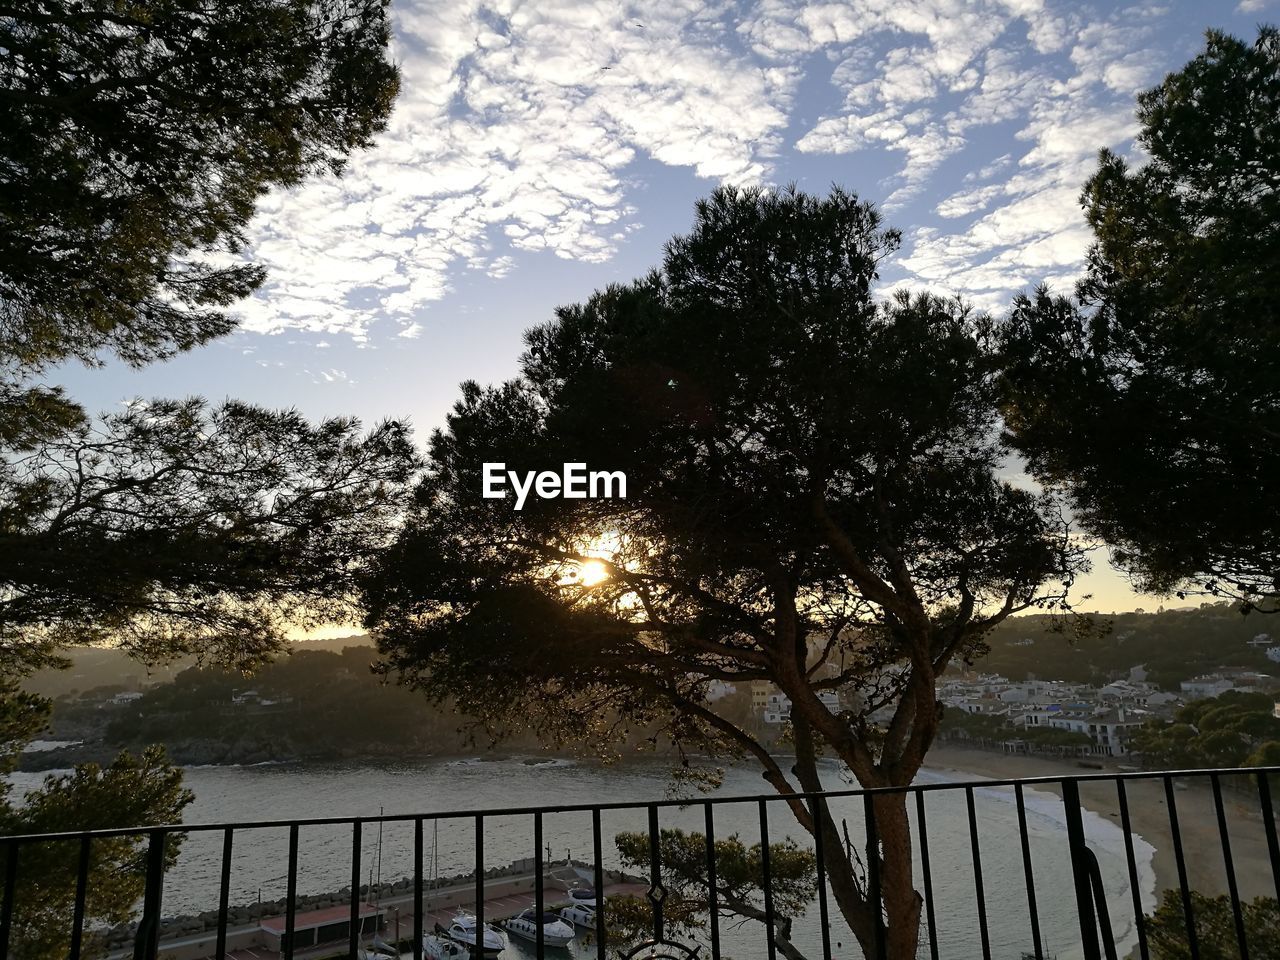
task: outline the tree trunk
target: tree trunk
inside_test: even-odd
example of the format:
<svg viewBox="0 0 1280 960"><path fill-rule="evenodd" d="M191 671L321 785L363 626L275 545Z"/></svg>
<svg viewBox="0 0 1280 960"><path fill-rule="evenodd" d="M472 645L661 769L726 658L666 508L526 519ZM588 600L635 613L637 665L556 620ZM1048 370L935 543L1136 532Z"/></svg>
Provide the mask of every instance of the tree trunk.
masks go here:
<svg viewBox="0 0 1280 960"><path fill-rule="evenodd" d="M912 869L912 841L907 807L908 793L877 794L873 804L876 829L882 852L880 859L880 881L886 931L885 956L890 960L915 960L918 944L922 898L915 888Z"/></svg>
<svg viewBox="0 0 1280 960"><path fill-rule="evenodd" d="M873 803L879 850L874 851L863 843L864 876L858 878L851 857L845 855L845 843L824 799L815 804L818 815L812 831L815 837L821 831L828 890L868 959L915 960L922 900L914 888L912 869L912 846L906 793L876 794ZM792 769L805 792L821 791L808 724L796 717L793 726L798 760ZM879 903L871 902L869 869L873 855L876 859L880 894Z"/></svg>

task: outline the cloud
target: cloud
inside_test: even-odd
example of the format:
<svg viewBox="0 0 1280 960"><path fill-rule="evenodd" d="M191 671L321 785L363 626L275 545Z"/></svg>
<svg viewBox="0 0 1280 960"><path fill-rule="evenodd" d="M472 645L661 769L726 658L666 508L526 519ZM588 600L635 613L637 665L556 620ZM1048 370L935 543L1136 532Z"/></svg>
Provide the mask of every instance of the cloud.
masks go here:
<svg viewBox="0 0 1280 960"><path fill-rule="evenodd" d="M626 6L559 0L433 3L396 3L395 53L403 69L403 91L388 129L374 149L354 156L343 179L323 179L268 197L254 223L251 254L268 269L269 282L243 310L245 328L269 334L292 328L328 335L345 332L361 343L375 322L391 320L412 338L423 308L449 293L453 271L467 266L500 278L514 267L513 252L544 251L575 260L598 263L612 256L635 211L625 200L623 170L639 155L691 170L713 182L756 183L769 178L799 72L731 50L732 29L700 3L659 0Z"/></svg>
<svg viewBox="0 0 1280 960"><path fill-rule="evenodd" d="M1124 146L1134 132L1133 93L1171 66L1152 38L1161 15L1151 7L1122 9L1101 20L1072 4L1042 0L641 0L623 3L574 0L402 0L395 5L395 54L403 69L403 91L388 129L373 149L354 156L343 179L323 178L266 198L253 225L251 255L268 268L268 283L243 309L245 329L265 333L299 330L327 339L342 334L361 347L387 337L418 338L431 305L449 294L458 271L471 270L503 283L533 254L603 264L638 227L637 170L682 167L713 185L785 181L795 153L814 161L859 153L875 160L887 209L911 211L903 257L887 272L890 282L935 284L990 300L1042 276L1067 277L1078 267L1086 243L1076 199L1098 146Z"/></svg>

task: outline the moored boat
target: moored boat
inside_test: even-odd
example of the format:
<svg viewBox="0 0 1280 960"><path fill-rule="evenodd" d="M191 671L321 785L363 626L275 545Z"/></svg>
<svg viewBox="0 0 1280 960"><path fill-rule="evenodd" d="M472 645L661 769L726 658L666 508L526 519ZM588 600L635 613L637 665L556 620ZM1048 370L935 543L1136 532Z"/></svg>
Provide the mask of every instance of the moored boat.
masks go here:
<svg viewBox="0 0 1280 960"><path fill-rule="evenodd" d="M585 903L576 903L561 908L558 912L561 919L575 927L580 927L588 929L594 929L596 922L596 910L591 906Z"/></svg>
<svg viewBox="0 0 1280 960"><path fill-rule="evenodd" d="M423 941L423 955L430 960L469 960L471 952L468 947L451 939L443 934L438 933L424 936Z"/></svg>
<svg viewBox="0 0 1280 960"><path fill-rule="evenodd" d="M502 923L503 928L512 934L533 942L537 942L539 927L541 928L543 945L549 947L565 947L574 939L575 933L574 927L553 913L545 912L539 915L536 909L532 907Z"/></svg>
<svg viewBox="0 0 1280 960"><path fill-rule="evenodd" d="M573 904L578 905L585 905L594 909L599 907L597 892L592 887L570 887L566 892Z"/></svg>
<svg viewBox="0 0 1280 960"><path fill-rule="evenodd" d="M454 916L450 925L444 933L450 939L474 950L477 944L477 923L474 915L466 912L460 912ZM481 940L483 953L486 957L495 956L505 948L507 944L501 933L487 922L484 926Z"/></svg>

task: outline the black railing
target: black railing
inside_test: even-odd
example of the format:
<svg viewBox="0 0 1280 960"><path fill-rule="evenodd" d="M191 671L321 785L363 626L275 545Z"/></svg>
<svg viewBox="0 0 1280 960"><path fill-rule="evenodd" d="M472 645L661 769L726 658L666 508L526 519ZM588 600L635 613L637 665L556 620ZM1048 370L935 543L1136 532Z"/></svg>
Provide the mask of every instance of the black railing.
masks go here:
<svg viewBox="0 0 1280 960"><path fill-rule="evenodd" d="M778 916L769 837L801 839L814 858L816 921L808 929L810 955L826 957L859 955L827 886L833 856L859 864L859 889L874 904L881 899L880 857L858 854L879 849L875 797L882 794L905 794L915 854L913 876L921 897L920 956L943 960L946 937L955 926L976 924L977 950L949 948L956 956L1051 960L1058 949L1080 948L1087 960L1115 960L1122 938L1145 960L1150 957L1132 792L1139 788L1167 807L1168 845L1175 867L1188 956L1200 957L1192 894L1193 886L1179 813L1178 787L1191 785L1211 827L1215 828L1236 946L1243 960L1260 945L1248 943L1243 896L1236 870L1224 784L1228 783L1237 818L1246 816L1262 834L1271 871L1267 891L1280 900L1280 852L1269 780L1280 768L1110 774L954 783L924 783L902 788L833 790L822 793L667 800L640 804L582 804L444 813L182 825L0 837L4 899L0 905L0 957L23 952L13 933L26 907L24 863L44 844L76 844L74 893L62 917L70 960L83 956L95 845L126 838L139 844L142 896L128 945L97 938L96 954L150 960L162 955L184 958L233 956L239 939L276 930L282 959L339 955L364 956L366 936L387 921L380 904L383 886L362 887L370 828L397 825L412 831L413 876L405 878L412 929L398 931L395 939L422 960L428 927L426 896L436 883L425 861L424 825L471 823L474 875L451 889L455 904L474 913L477 943L483 942L489 886L529 884L537 918L557 896L546 887L556 867L546 846L545 819L559 815L589 818L591 859L564 862L574 875L593 885L602 906L609 877L649 902L653 929L643 947L660 956L689 956L704 949L718 960L726 934L744 936L738 912L733 930L721 929L724 891L717 876L716 842L731 807L733 823L758 831L762 933L729 952L775 960L781 936L792 937L792 919ZM692 944L674 944L668 922L661 839L664 820L684 824L703 833L706 858L702 882L708 918ZM266 830L284 834L287 845L283 916L231 929L233 869L247 833ZM171 842L200 836L213 863L220 846L216 891L206 891L217 916L211 927L179 937L165 930L164 904ZM350 831L350 885L322 902L347 901L318 911L309 941L299 941L300 838L321 831ZM1108 853L1115 877L1127 890L1109 895L1098 857L1099 839L1089 839L1082 790L1106 790L1110 785L1121 846ZM485 855L486 829L499 829L509 851L512 818L532 817L532 856L524 859L533 878L498 877ZM648 863L629 877L603 845L604 815L648 833ZM843 850L824 849L822 830L810 839L788 810L770 806L800 802L817 818L820 808L833 811L844 830ZM1029 796L1033 791L1045 817L1045 791L1060 796L1063 831L1036 832L1029 823ZM605 911L599 908L581 955L607 956ZM886 957L888 932L882 920L874 923L868 956ZM1045 907L1053 906L1058 942L1050 947L1045 922ZM531 947L539 959L549 952L540 921ZM995 875L1004 886L994 916L988 889ZM342 936L327 952L319 939L323 930ZM978 800L989 819L985 850ZM940 892L940 866L951 885ZM1026 901L1012 909L1013 890ZM950 841L959 830L968 833L957 845ZM849 836L849 820L855 821L856 844ZM949 798L963 796L963 811ZM328 843L325 856L343 846Z"/></svg>

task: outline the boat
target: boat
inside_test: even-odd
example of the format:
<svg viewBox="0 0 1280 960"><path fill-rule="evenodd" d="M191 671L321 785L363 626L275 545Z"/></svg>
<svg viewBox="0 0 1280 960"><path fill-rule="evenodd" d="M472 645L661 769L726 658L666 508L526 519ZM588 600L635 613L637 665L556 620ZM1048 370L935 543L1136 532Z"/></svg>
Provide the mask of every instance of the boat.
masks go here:
<svg viewBox="0 0 1280 960"><path fill-rule="evenodd" d="M451 939L441 933L424 935L423 942L423 956L431 960L469 960L471 950L466 946Z"/></svg>
<svg viewBox="0 0 1280 960"><path fill-rule="evenodd" d="M572 887L565 891L574 905L585 905L594 909L599 907L598 898L595 890L590 887Z"/></svg>
<svg viewBox="0 0 1280 960"><path fill-rule="evenodd" d="M474 915L464 911L454 916L450 925L444 932L445 936L475 951L477 939L477 923ZM483 933L483 952L485 956L493 956L502 951L507 945L501 933L491 925L486 922Z"/></svg>
<svg viewBox="0 0 1280 960"><path fill-rule="evenodd" d="M585 903L577 903L561 908L558 912L561 919L574 926L590 929L594 929L596 922L596 912L595 908Z"/></svg>
<svg viewBox="0 0 1280 960"><path fill-rule="evenodd" d="M518 915L503 922L502 926L510 933L533 942L537 941L539 928L541 928L543 945L549 947L565 947L574 939L575 933L574 927L553 913L543 912L540 916L535 907L530 907Z"/></svg>

